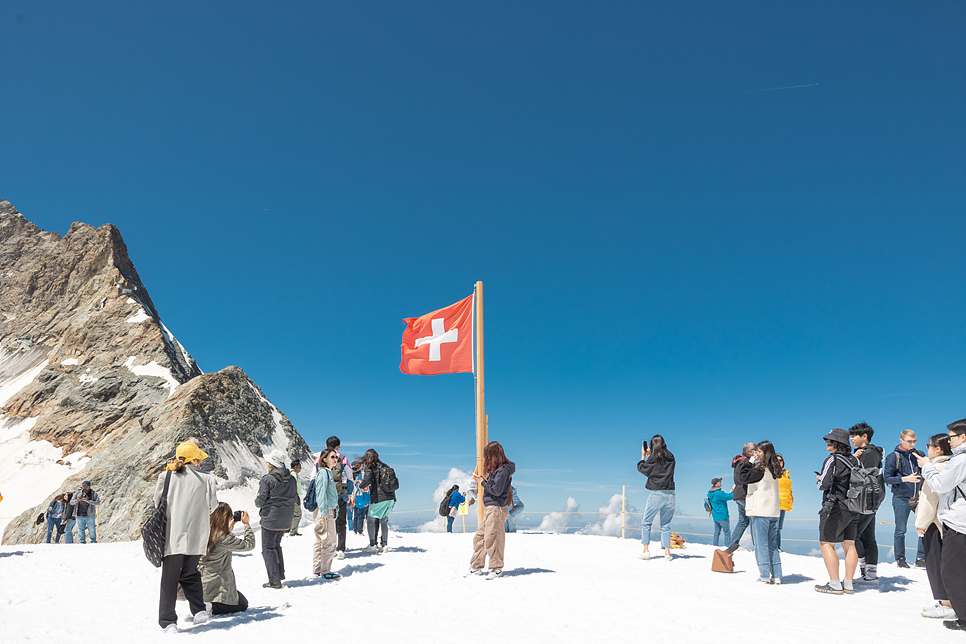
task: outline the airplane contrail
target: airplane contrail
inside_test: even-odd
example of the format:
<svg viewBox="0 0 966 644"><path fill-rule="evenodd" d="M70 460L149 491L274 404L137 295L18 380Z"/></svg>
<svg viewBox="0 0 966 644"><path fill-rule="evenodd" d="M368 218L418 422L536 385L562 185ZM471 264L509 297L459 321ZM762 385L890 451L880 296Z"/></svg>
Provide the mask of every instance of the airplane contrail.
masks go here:
<svg viewBox="0 0 966 644"><path fill-rule="evenodd" d="M768 88L745 90L740 90L735 93L751 93L766 92L786 90L819 86L818 82L817 83L808 84Z"/></svg>

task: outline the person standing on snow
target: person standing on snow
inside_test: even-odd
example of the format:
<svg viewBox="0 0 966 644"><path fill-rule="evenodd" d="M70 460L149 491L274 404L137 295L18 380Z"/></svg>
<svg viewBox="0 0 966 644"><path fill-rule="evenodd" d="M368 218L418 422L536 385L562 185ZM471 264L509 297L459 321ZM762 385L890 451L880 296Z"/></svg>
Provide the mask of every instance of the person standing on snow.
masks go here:
<svg viewBox="0 0 966 644"><path fill-rule="evenodd" d="M781 478L779 479L780 513L778 525L778 548L781 552L781 535L784 523L786 512L792 511L794 500L792 489L792 482L789 471L785 467L785 463L782 455L778 454L777 459L783 471Z"/></svg>
<svg viewBox="0 0 966 644"><path fill-rule="evenodd" d="M662 435L655 435L650 442L650 448L642 444L642 457L637 466L640 473L647 477L646 487L650 492L646 504L642 521L642 537L643 551L639 558L646 560L650 559L649 546L651 527L656 516L660 513L661 543L667 560L671 560L670 541L671 532L670 527L676 507L676 501L674 477L675 461L673 454L667 449Z"/></svg>
<svg viewBox="0 0 966 644"><path fill-rule="evenodd" d="M950 630L966 631L966 455L966 419L961 419L947 426L952 455L945 468L941 471L928 458L918 457L917 462L922 469L922 474L932 490L941 493L936 517L943 523L941 572L943 583L951 605L958 618L944 621L944 626Z"/></svg>
<svg viewBox="0 0 966 644"><path fill-rule="evenodd" d="M65 543L70 544L74 544L74 537L73 532L76 521L75 516L76 507L70 503L73 496L73 492L67 492L65 495L65 508L62 526L62 532L64 536Z"/></svg>
<svg viewBox="0 0 966 644"><path fill-rule="evenodd" d="M779 484L783 471L771 441L761 441L757 446L751 460L754 466L743 481L747 486L746 509L755 543L755 554L760 576L758 581L775 585L781 584L782 572L778 543L780 508L780 497Z"/></svg>
<svg viewBox="0 0 966 644"><path fill-rule="evenodd" d="M936 604L922 609L921 615L930 618L955 619L956 615L952 608L942 577L941 567L942 557L942 524L938 517L938 508L940 500L940 494L932 489L927 480L923 481L920 493L920 502L917 508L915 525L917 532L922 539L928 579ZM938 472L943 472L952 454L949 436L944 433L932 436L927 445L927 457Z"/></svg>
<svg viewBox="0 0 966 644"><path fill-rule="evenodd" d="M875 533L876 521L874 513L861 515L857 524L856 547L860 576L853 581L861 585L878 585L877 569L878 559L878 547ZM851 445L855 448L854 454L863 468L876 468L879 472L879 484L884 496L885 486L882 470L884 450L870 443L875 432L873 428L864 422L860 422L849 429Z"/></svg>
<svg viewBox="0 0 966 644"><path fill-rule="evenodd" d="M752 468L749 457L756 448L756 443L750 442L743 445L742 453L734 457L732 461L734 486L732 489L733 499L738 509L738 520L732 538L732 542L726 550L730 553L737 551L740 546L740 540L750 524L745 511L746 504L747 486L739 482L740 478L746 476L745 470Z"/></svg>
<svg viewBox="0 0 966 644"><path fill-rule="evenodd" d="M823 491L823 503L821 508L819 529L822 554L829 576L829 583L814 586L817 592L837 595L854 593L852 581L858 562L858 556L854 544L859 516L849 511L846 504L850 485L852 467L859 467L859 462L851 453L848 433L843 429L835 428L824 437L829 455L823 463L820 473L816 475L818 489ZM843 580L839 580L839 560L835 548L836 544L841 544L845 557L845 574Z"/></svg>
<svg viewBox="0 0 966 644"><path fill-rule="evenodd" d="M294 513L288 536L302 536L298 531L302 516L302 511L301 507L303 494L300 475L302 468L301 462L297 460L291 461L291 471L295 480L296 486L296 497L294 505Z"/></svg>
<svg viewBox="0 0 966 644"><path fill-rule="evenodd" d="M728 509L727 502L733 499L733 494L723 492L721 488L722 478L713 478L711 481L711 487L708 493L707 498L712 510L712 520L714 524L713 546L719 547L719 534L722 538L722 545L730 545L731 541L730 516Z"/></svg>
<svg viewBox="0 0 966 644"><path fill-rule="evenodd" d="M521 514L524 508L524 504L520 500L516 488L512 487L512 504L510 507L508 516L505 527L505 531L509 533L514 533L517 531L516 524L516 517Z"/></svg>
<svg viewBox="0 0 966 644"><path fill-rule="evenodd" d="M100 503L99 495L91 487L91 481L83 481L81 490L74 494L71 503L75 508L75 513L80 543L86 543L85 531L90 537L91 543L97 543L96 520L97 507Z"/></svg>
<svg viewBox="0 0 966 644"><path fill-rule="evenodd" d="M366 522L370 501L370 497L368 488L362 488L360 484L362 476L362 464L360 459L352 463L352 468L355 473L354 480L354 488L350 500L352 507L352 520L353 532L358 535L362 536L365 532Z"/></svg>
<svg viewBox="0 0 966 644"><path fill-rule="evenodd" d="M337 463L331 467L338 494L338 512L336 520L337 546L335 555L337 559L345 559L347 528L347 507L349 495L351 491L351 467L347 458L338 451L341 445L340 439L336 436L330 436L326 442L326 448L333 450L337 457Z"/></svg>
<svg viewBox="0 0 966 644"><path fill-rule="evenodd" d="M368 449L362 457L363 475L359 486L370 489L370 502L367 522L369 541L369 546L363 549L367 552L388 552L389 548L388 543L389 530L388 525L388 517L394 506L396 499L395 491L398 487L398 481L395 476L394 471L381 461L377 452L373 449ZM381 530L381 540L377 547L377 539L380 535Z"/></svg>
<svg viewBox="0 0 966 644"><path fill-rule="evenodd" d="M332 560L337 546L337 538L336 524L339 508L338 492L332 469L339 463L339 455L334 449L326 449L321 453L318 461L314 488L316 495L317 509L313 511L315 540L313 546L313 574L328 580L337 579L341 576L331 571Z"/></svg>
<svg viewBox="0 0 966 644"><path fill-rule="evenodd" d="M894 539L894 554L897 566L901 568L909 568L906 558L905 536L908 529L908 518L918 504L919 488L922 479L917 457L924 457L923 453L915 448L917 441L916 433L909 428L900 432L900 442L893 451L886 457L884 465L884 482L892 487L893 495L893 504L895 526ZM917 539L916 567L925 567L923 548L921 539Z"/></svg>
<svg viewBox="0 0 966 644"><path fill-rule="evenodd" d="M296 484L291 472L285 465L288 459L285 453L277 449L271 452L266 458L268 473L261 478L258 493L253 503L259 509L262 543L262 554L269 580L263 587L277 589L282 588L281 581L285 579L285 567L281 542L283 537L290 529L292 523L296 498Z"/></svg>
<svg viewBox="0 0 966 644"><path fill-rule="evenodd" d="M59 493L50 503L45 513L47 522L46 543L51 543L51 537L53 532L55 535L54 543L60 543L60 529L64 515L65 509L65 496Z"/></svg>
<svg viewBox="0 0 966 644"><path fill-rule="evenodd" d="M164 554L161 569L159 613L159 624L166 633L178 632L176 606L179 584L183 590L193 616L193 624L205 623L209 617L204 603L203 586L197 566L206 549L210 531L209 516L219 506L216 493L217 483L216 478L199 470L201 463L208 456L196 444L186 441L177 446L176 457L170 469L159 474L154 495L155 508L160 505L165 486L165 480L169 478L167 496L167 516Z"/></svg>
<svg viewBox="0 0 966 644"><path fill-rule="evenodd" d="M474 472L471 478L474 483L479 483L483 489L482 500L484 507L483 519L479 524L473 540L473 551L467 576L472 575L482 576L487 557L489 559L489 570L485 578L491 580L501 577L503 573L505 548L505 522L509 513L509 505L512 501L512 476L515 472L515 464L507 459L501 444L496 441L490 441L484 449L482 473Z"/></svg>

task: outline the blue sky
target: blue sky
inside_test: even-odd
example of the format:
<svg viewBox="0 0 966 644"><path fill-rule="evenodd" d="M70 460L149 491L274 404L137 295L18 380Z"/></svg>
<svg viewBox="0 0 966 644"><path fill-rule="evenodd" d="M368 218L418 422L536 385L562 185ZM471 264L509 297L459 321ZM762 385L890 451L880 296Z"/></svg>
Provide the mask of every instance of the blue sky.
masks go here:
<svg viewBox="0 0 966 644"><path fill-rule="evenodd" d="M907 426L926 437L964 415L966 287L961 245L966 233L966 50L961 46L966 4L949 2L566 3L190 3L14 2L0 1L0 195L43 228L65 233L73 221L116 224L165 322L207 372L237 363L254 379L316 448L333 432L347 443L374 444L401 473L400 510L432 507L428 498L450 467L470 468L475 457L472 376L413 377L398 373L402 320L458 301L483 279L486 299L487 399L491 437L505 444L529 509L555 511L572 495L586 508L601 506L624 483L638 508L647 498L636 465L641 440L660 432L678 456L679 511L696 515L711 476L730 476L730 458L745 440L771 439L785 455L796 484L796 515L813 517L820 499L808 481L824 457L824 432L866 419L889 449Z"/></svg>

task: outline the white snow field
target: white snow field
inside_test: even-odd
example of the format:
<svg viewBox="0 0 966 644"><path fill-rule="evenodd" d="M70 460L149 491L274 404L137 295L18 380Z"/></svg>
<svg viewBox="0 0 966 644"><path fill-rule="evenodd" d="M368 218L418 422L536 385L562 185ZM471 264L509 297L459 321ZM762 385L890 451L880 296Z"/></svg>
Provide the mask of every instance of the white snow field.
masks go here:
<svg viewBox="0 0 966 644"><path fill-rule="evenodd" d="M0 546L0 641L6 643L67 641L79 644L102 642L149 642L187 637L194 642L281 642L314 638L380 642L439 642L495 640L505 642L715 642L744 644L763 638L783 642L963 642L963 636L919 615L920 608L932 603L925 572L880 565L881 588L840 596L816 594L812 585L827 581L821 558L796 555L783 555L784 586L758 584L753 552L735 553L736 574L711 573L711 546L693 545L677 551L674 560L638 560L639 542L602 536L520 533L507 535L506 571L502 579L465 578L473 534L392 533L388 554L366 554L359 551L368 541L349 532L347 559L333 562L342 580L325 581L311 577L311 530L303 524L303 535L282 540L288 578L282 591L261 588L266 579L258 541L255 551L233 558L238 587L251 601L248 612L218 617L199 627L189 624L187 603L178 602L180 634L163 636L157 622L159 572L145 560L140 542L99 544Z"/></svg>

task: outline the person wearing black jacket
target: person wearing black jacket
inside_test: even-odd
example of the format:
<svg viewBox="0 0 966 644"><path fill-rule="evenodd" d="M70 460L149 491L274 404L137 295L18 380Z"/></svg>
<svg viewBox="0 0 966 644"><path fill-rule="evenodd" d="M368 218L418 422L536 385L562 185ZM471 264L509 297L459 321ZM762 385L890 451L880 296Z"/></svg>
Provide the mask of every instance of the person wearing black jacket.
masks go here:
<svg viewBox="0 0 966 644"><path fill-rule="evenodd" d="M368 449L362 457L363 472L359 487L370 489L370 502L367 519L367 525L370 545L363 549L367 552L378 552L383 553L389 551L388 540L389 535L388 518L394 506L396 499L395 491L387 491L383 481L394 477L389 476L390 468L380 460L378 453L373 449ZM381 533L381 541L377 547L377 538Z"/></svg>
<svg viewBox="0 0 966 644"><path fill-rule="evenodd" d="M640 559L650 559L649 546L651 528L655 517L660 513L661 544L665 551L665 558L671 561L670 540L671 533L670 526L676 507L676 502L674 478L675 460L673 455L667 448L662 435L655 435L650 442L650 448L642 444L642 457L637 466L640 473L647 477L646 488L650 490L642 521L642 540L643 550Z"/></svg>
<svg viewBox="0 0 966 644"><path fill-rule="evenodd" d="M824 437L829 455L823 463L820 473L816 475L818 489L824 492L819 526L822 555L829 575L829 583L814 586L817 592L837 595L854 593L852 579L858 564L858 557L855 547L856 530L859 517L849 511L846 504L850 487L851 467L859 467L859 462L851 453L848 431L836 427ZM835 547L840 543L845 554L845 577L839 581L839 562Z"/></svg>
<svg viewBox="0 0 966 644"><path fill-rule="evenodd" d="M878 553L875 531L876 523L874 513L859 516L856 532L856 547L860 576L854 580L855 584L878 585L877 573ZM879 481L880 489L884 495L885 487L882 471L883 456L884 452L883 448L871 444L871 440L874 434L873 428L863 421L849 428L850 441L855 450L854 455L858 460L861 466L865 468L875 468L879 470Z"/></svg>
<svg viewBox="0 0 966 644"><path fill-rule="evenodd" d="M730 553L737 551L741 537L750 524L746 514L747 480L755 466L750 457L756 448L757 444L753 442L747 442L743 446L741 455L735 456L732 461L734 486L733 491L733 498L738 508L738 521L733 533L732 542L726 550Z"/></svg>
<svg viewBox="0 0 966 644"><path fill-rule="evenodd" d="M490 441L483 450L482 471L475 471L471 478L474 484L478 484L482 487L483 519L479 524L473 539L473 551L467 576L473 575L482 576L487 557L489 560L489 570L485 578L491 580L499 578L503 575L505 547L505 524L512 501L512 476L515 472L515 464L508 460L501 444L496 441Z"/></svg>

